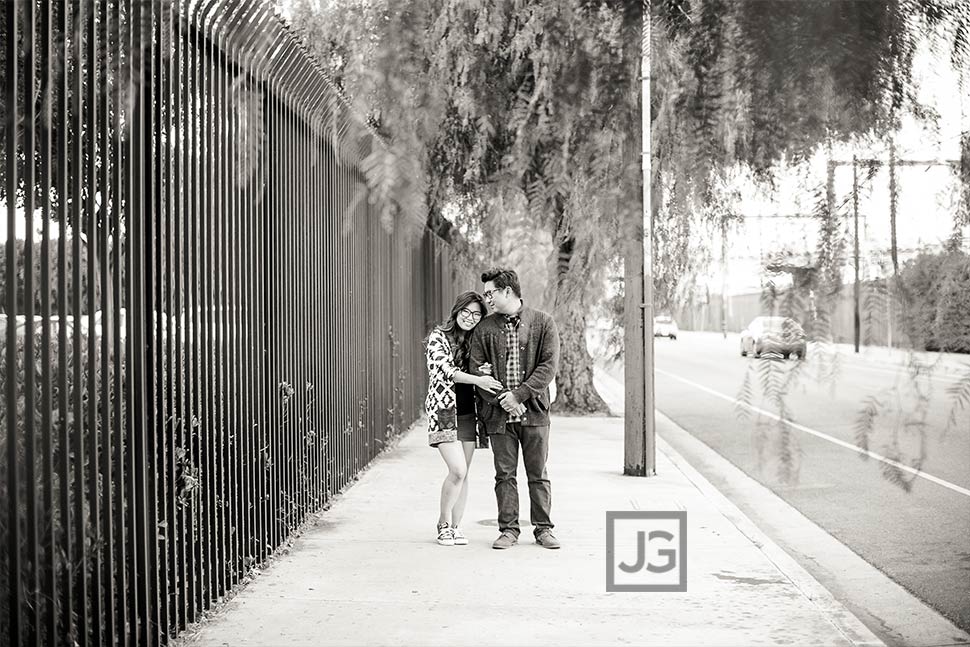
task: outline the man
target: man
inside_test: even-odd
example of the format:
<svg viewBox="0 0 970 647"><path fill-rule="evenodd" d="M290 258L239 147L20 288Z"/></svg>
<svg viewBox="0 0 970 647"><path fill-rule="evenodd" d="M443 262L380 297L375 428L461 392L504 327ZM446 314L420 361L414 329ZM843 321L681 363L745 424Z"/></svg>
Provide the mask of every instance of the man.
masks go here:
<svg viewBox="0 0 970 647"><path fill-rule="evenodd" d="M470 370L478 375L481 364L491 364L496 378L506 389L494 395L478 388L482 401L479 413L489 435L496 473L495 484L500 535L493 543L494 549L507 549L516 544L520 533L516 474L520 446L528 479L532 521L536 543L546 548L559 549L560 543L552 533L551 508L551 488L546 469L550 427L549 410L550 402L549 385L557 373L560 350L560 340L554 321L549 314L524 306L517 274L509 269L493 269L483 273L484 296L493 313L483 319L473 332L470 344Z"/></svg>

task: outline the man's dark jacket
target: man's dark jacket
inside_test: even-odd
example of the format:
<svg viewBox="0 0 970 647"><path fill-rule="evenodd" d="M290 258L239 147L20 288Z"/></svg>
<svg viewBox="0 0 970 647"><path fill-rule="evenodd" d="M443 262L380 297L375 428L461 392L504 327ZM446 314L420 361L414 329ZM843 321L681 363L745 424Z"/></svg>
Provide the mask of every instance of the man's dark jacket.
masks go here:
<svg viewBox="0 0 970 647"><path fill-rule="evenodd" d="M526 426L548 426L550 401L549 385L557 374L560 354L560 338L553 319L549 314L524 306L520 312L518 335L520 352L520 365L522 369L521 384L512 391L518 401L526 406L526 412L521 425ZM507 346L505 326L506 315L494 313L483 319L473 331L470 343L470 372L480 376L479 366L489 362L493 368L492 375L503 384L507 384ZM478 414L489 434L505 433L507 413L497 401L498 394L494 395L479 388L478 393L481 398Z"/></svg>

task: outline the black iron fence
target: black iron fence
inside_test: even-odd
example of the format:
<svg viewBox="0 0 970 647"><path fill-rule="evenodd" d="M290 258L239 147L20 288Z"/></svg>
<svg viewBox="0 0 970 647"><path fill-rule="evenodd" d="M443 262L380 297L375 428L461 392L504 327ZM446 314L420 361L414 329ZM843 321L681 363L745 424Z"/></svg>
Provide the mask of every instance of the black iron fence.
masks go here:
<svg viewBox="0 0 970 647"><path fill-rule="evenodd" d="M274 15L270 3L245 0L75 0L71 2L3 0L2 35L2 269L0 452L4 465L0 483L0 636L10 645L162 644L222 597L279 547L419 414L426 381L420 339L454 297L455 269L447 245L427 231L386 231L367 192L360 164L380 142L353 119L331 84Z"/></svg>

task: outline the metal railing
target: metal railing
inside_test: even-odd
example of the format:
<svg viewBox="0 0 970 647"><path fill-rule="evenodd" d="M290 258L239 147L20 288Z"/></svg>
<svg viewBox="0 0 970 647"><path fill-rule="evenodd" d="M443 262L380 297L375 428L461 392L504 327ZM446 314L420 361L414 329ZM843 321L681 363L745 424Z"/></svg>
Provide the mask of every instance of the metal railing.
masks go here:
<svg viewBox="0 0 970 647"><path fill-rule="evenodd" d="M274 14L269 4L245 0L74 0L70 2L7 0L1 4L3 118L0 201L6 226L3 254L0 449L4 467L0 483L0 634L12 645L164 644L245 578L418 416L426 384L421 338L454 298L456 270L447 245L431 233L387 232L376 217L358 164L379 141L355 121L333 87Z"/></svg>

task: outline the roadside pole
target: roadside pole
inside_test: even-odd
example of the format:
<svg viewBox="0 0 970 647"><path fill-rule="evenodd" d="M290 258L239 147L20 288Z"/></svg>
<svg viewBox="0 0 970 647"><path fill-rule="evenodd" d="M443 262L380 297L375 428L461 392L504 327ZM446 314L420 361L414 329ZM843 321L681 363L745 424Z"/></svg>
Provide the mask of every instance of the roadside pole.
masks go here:
<svg viewBox="0 0 970 647"><path fill-rule="evenodd" d="M860 300L861 294L860 271L859 219L858 206L858 184L857 159L854 154L852 163L853 169L853 204L854 226L854 347L855 353L860 353L861 323L861 311Z"/></svg>
<svg viewBox="0 0 970 647"><path fill-rule="evenodd" d="M656 474L655 461L656 442L655 437L654 393L652 257L652 228L650 114L650 49L651 31L649 5L644 5L641 71L642 99L641 112L642 170L643 211L639 213L633 210L625 250L624 274L625 288L624 354L625 358L625 404L624 475L649 476Z"/></svg>

